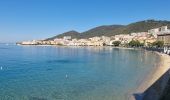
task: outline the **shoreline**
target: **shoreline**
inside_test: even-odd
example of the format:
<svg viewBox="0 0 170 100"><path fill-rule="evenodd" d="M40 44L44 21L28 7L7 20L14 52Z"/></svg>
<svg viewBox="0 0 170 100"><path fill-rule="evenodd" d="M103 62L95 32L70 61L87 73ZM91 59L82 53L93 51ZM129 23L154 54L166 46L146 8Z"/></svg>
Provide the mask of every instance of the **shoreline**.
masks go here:
<svg viewBox="0 0 170 100"><path fill-rule="evenodd" d="M19 46L43 46L41 47L45 46L44 47L48 46L55 47L92 47L101 48L105 47L103 48L108 47L120 49L131 49L133 50L138 49L142 49L140 48L126 47L121 46L123 47L119 46L110 46L112 45L104 46L92 46L94 45L88 46L84 46L80 45L78 46L74 46L60 45L28 45L16 44Z"/></svg>
<svg viewBox="0 0 170 100"><path fill-rule="evenodd" d="M161 53L154 51L155 55L156 53L160 58L159 57L160 61L157 65L156 63L156 66L142 81L141 79L141 85L140 83L137 89L133 91L134 92L130 94L130 97L128 97L128 100L136 100L133 94L141 94L141 98L142 97L142 93L143 93L151 86L162 76L170 69L170 56L166 54Z"/></svg>

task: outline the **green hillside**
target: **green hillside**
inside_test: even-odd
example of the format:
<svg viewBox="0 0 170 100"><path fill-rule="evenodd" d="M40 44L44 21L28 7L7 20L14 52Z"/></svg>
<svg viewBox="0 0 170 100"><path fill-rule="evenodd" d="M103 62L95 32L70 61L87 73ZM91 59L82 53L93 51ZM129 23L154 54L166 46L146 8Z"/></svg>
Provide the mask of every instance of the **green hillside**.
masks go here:
<svg viewBox="0 0 170 100"><path fill-rule="evenodd" d="M96 36L101 36L105 35L106 36L110 36L116 34L120 34L119 31L120 33L120 29L121 31L124 26L122 25L108 25L106 26L100 26L89 30L82 33L81 32L81 37L79 38L88 38Z"/></svg>
<svg viewBox="0 0 170 100"><path fill-rule="evenodd" d="M146 32L151 29L156 28L167 25L169 28L170 26L170 21L163 21L149 20L145 20L147 21L142 21L130 24L125 27L125 29L123 29L122 33L129 34L127 33L138 32Z"/></svg>
<svg viewBox="0 0 170 100"><path fill-rule="evenodd" d="M56 38L63 38L65 36L71 36L72 38L76 38L80 36L80 33L76 31L72 30L73 31L66 32L62 34L57 35L53 37L46 39L47 40L54 40Z"/></svg>
<svg viewBox="0 0 170 100"><path fill-rule="evenodd" d="M75 31L71 31L57 35L53 37L46 39L48 40L52 40L56 38L61 38L65 36L71 36L73 38L88 38L96 36L101 36L103 35L108 36L112 36L118 34L127 34L135 32L147 32L149 29L156 28L158 27L167 25L169 29L170 27L170 21L165 21L149 20L144 20L146 21L141 21L129 24L130 25L110 25L100 26L89 30L81 33Z"/></svg>

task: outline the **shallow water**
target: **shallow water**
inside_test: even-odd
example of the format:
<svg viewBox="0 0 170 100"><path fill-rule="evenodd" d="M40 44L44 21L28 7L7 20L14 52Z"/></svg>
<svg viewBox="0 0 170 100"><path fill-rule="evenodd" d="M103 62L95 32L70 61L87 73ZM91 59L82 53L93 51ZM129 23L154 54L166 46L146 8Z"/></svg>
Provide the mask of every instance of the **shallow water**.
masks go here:
<svg viewBox="0 0 170 100"><path fill-rule="evenodd" d="M142 50L138 50L118 49L110 47L65 47L43 46L18 46L10 45L6 46L4 45L0 45L0 66L2 66L2 70L0 70L0 100L127 100L128 95L139 86L140 83L146 76L155 66L154 62L158 62L159 57L151 52L147 52Z"/></svg>

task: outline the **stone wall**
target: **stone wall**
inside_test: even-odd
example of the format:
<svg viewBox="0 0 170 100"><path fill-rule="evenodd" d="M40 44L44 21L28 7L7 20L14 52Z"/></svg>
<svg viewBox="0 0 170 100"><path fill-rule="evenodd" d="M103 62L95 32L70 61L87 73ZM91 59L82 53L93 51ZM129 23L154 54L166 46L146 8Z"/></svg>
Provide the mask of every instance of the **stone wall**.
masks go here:
<svg viewBox="0 0 170 100"><path fill-rule="evenodd" d="M134 94L135 99L138 100L160 100L160 99L165 92L165 89L168 84L168 82L170 78L170 70L169 70L161 77L152 85L146 90L141 94Z"/></svg>

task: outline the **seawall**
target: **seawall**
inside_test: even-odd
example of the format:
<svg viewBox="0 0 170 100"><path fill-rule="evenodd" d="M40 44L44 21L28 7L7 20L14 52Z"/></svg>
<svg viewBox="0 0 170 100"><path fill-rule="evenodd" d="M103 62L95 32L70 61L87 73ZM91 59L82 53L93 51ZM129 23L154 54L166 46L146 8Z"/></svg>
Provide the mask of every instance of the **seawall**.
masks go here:
<svg viewBox="0 0 170 100"><path fill-rule="evenodd" d="M144 91L143 95L142 100L160 100L161 96L162 96L165 89L168 83L168 81L170 77L170 70L169 70L163 74L158 80L145 91Z"/></svg>
<svg viewBox="0 0 170 100"><path fill-rule="evenodd" d="M170 78L170 56L165 54L162 54L157 52L157 53L160 57L160 61L161 60L159 65L153 72L149 73L148 77L144 80L144 81L134 93L129 99L130 100L160 100L161 97L168 83L168 81Z"/></svg>

